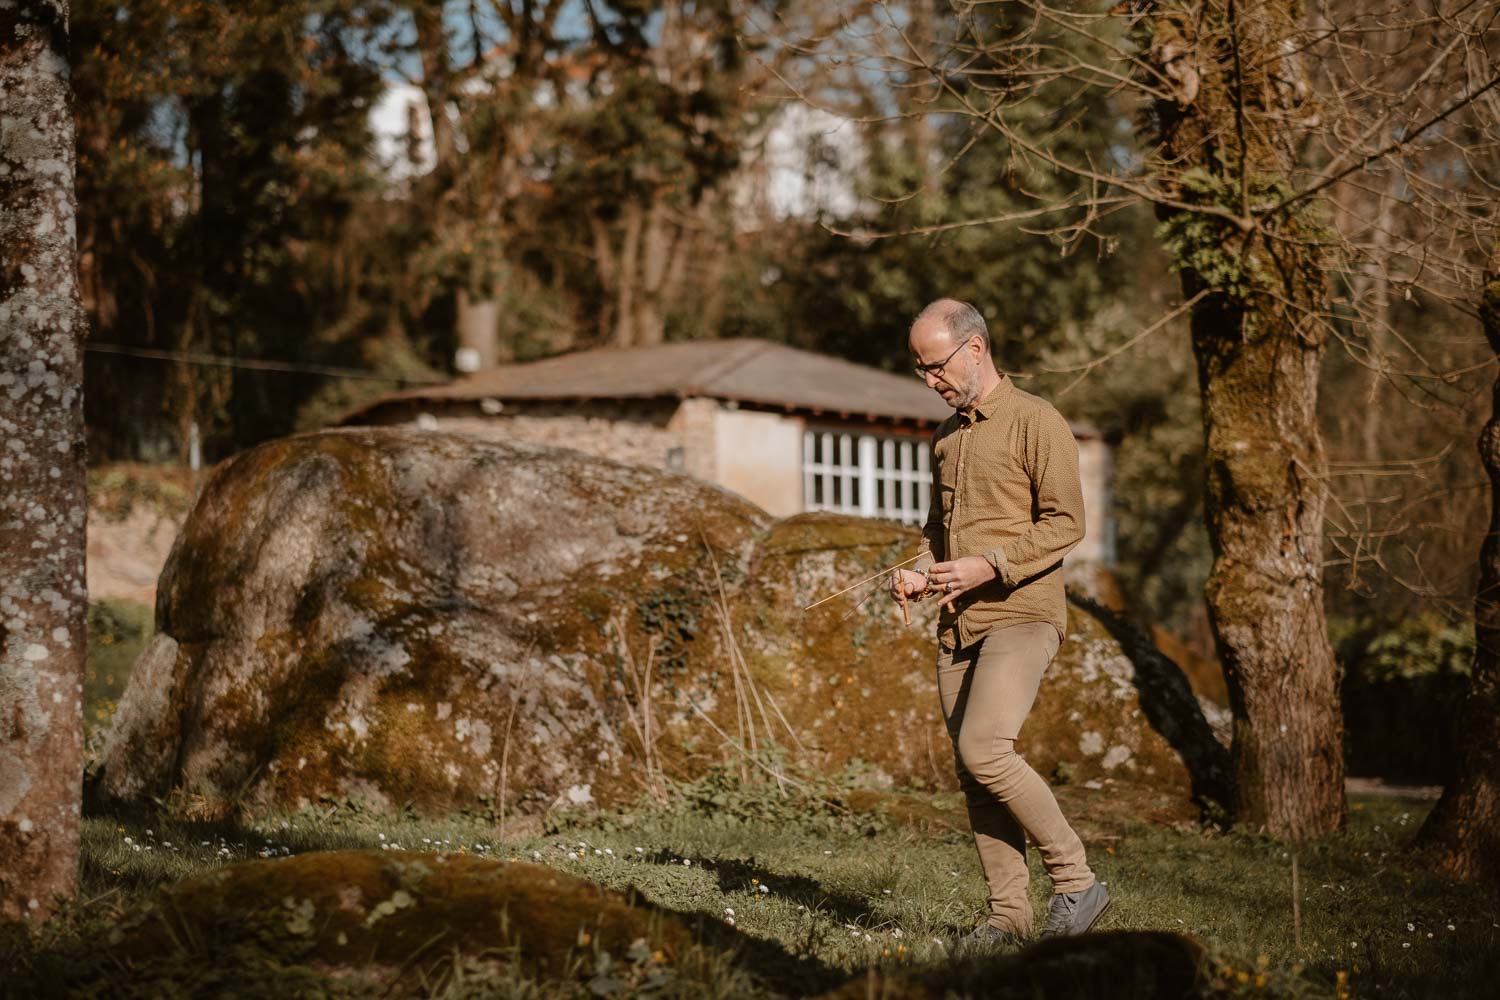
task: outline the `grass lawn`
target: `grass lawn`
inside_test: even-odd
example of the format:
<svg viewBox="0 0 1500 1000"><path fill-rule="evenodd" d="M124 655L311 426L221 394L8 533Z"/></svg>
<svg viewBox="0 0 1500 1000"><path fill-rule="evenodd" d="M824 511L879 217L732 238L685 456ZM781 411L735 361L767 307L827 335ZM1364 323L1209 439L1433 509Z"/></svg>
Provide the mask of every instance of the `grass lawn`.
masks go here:
<svg viewBox="0 0 1500 1000"><path fill-rule="evenodd" d="M720 957L692 982L635 984L627 990L666 996L809 996L839 988L871 968L940 987L926 995L992 995L997 958L967 954L955 941L981 918L985 892L958 795L861 789L858 775L788 796L723 772L675 790L670 802L627 814L577 814L499 824L483 811L437 819L377 817L340 804L244 824L192 822L157 812L89 810L84 814L81 901L41 933L0 932L0 996L71 995L70 971L93 960L99 945L163 884L231 862L353 847L399 853L437 851L536 863L619 889L634 887L658 907L686 916ZM1207 995L1275 997L1490 997L1500 981L1500 898L1429 876L1410 864L1405 850L1431 803L1400 797L1352 795L1347 830L1297 851L1300 905L1294 917L1291 851L1283 844L1247 831L1224 832L1193 820L1191 811L1142 789L1115 784L1095 791L1070 784L1057 789L1115 903L1098 929L1185 933L1203 945L1211 961ZM96 977L88 982L97 995L362 995L349 984L261 953L212 956L189 948L152 982ZM97 604L90 614L91 641L87 702L95 745L135 655L151 633L148 609ZM455 964L425 991L435 995L545 997L610 993L609 978L464 977ZM1040 924L1050 889L1034 851L1032 890ZM1121 988L1067 996L1153 996Z"/></svg>
<svg viewBox="0 0 1500 1000"><path fill-rule="evenodd" d="M956 795L845 791L840 805L802 794L786 798L722 775L682 790L670 804L631 815L593 815L506 838L491 819L467 816L428 820L377 818L339 807L251 826L193 823L145 814L93 814L85 818L82 903L48 941L11 939L0 956L22 970L98 929L163 883L225 862L357 846L388 851L440 850L540 863L617 888L633 886L665 909L703 918L729 931L739 952L711 989L729 995L810 995L830 990L870 967L942 975L955 967L955 938L978 920L984 900L977 862ZM1491 996L1500 971L1500 914L1493 896L1431 877L1404 865L1403 849L1425 815L1425 802L1391 797L1355 797L1346 832L1300 849L1300 946L1292 909L1292 856L1284 845L1248 832L1223 833L1191 823L1143 823L1128 788L1063 789L1062 794L1116 903L1099 928L1182 932L1203 943L1215 961L1219 995L1434 997ZM581 984L492 983L478 992L493 995L588 995ZM1040 916L1049 889L1033 851L1033 891Z"/></svg>

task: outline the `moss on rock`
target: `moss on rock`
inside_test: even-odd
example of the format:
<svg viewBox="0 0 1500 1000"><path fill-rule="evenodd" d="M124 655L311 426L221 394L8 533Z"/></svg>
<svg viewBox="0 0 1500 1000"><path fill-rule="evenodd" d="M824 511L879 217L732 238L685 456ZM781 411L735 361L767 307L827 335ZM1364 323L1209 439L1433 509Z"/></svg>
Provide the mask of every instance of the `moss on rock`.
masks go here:
<svg viewBox="0 0 1500 1000"><path fill-rule="evenodd" d="M773 742L819 774L860 773L868 784L954 787L952 754L942 725L932 669L935 602L916 604L910 629L883 595L853 607L881 584L806 612L806 604L915 553L917 534L894 523L812 513L775 522L744 500L698 481L560 451L398 428L356 428L298 435L249 450L213 470L174 548L158 589L157 634L134 671L107 743L101 790L120 799L173 796L203 816L354 800L373 810L435 813L496 801L513 814L581 804L615 805ZM1023 741L1045 771L1067 762L1078 781L1130 777L1187 788L1186 771L1143 714L1131 661L1097 621L1076 612L1074 635L1055 664Z"/></svg>
<svg viewBox="0 0 1500 1000"><path fill-rule="evenodd" d="M227 960L248 967L301 968L312 981L342 982L346 993L378 989L406 995L421 983L427 987L457 965L473 972L502 967L534 981L589 980L605 954L623 983L696 977L711 959L680 920L630 894L622 894L539 865L485 860L462 854L338 851L232 865L183 879L112 921L104 930L100 966L109 982L177 983L193 967ZM86 989L87 968L72 988Z"/></svg>

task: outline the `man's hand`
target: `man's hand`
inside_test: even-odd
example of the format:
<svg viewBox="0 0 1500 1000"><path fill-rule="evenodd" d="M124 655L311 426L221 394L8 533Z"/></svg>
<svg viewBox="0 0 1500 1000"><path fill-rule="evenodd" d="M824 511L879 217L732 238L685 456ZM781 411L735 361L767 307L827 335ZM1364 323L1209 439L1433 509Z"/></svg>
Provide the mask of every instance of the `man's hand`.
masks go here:
<svg viewBox="0 0 1500 1000"><path fill-rule="evenodd" d="M927 578L921 573L903 569L893 571L889 586L890 596L899 603L905 598L912 598L917 596L926 588Z"/></svg>
<svg viewBox="0 0 1500 1000"><path fill-rule="evenodd" d="M930 568L930 579L941 594L940 604L951 606L956 599L970 590L996 578L996 571L988 561L979 556L967 556L953 561L937 563Z"/></svg>

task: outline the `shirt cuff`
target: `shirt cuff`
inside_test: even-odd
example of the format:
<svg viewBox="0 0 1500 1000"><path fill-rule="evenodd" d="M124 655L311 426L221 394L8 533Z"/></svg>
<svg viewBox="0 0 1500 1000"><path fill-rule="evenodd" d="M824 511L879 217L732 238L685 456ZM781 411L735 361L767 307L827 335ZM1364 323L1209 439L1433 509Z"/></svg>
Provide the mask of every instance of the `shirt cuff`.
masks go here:
<svg viewBox="0 0 1500 1000"><path fill-rule="evenodd" d="M1014 588L1018 583L1010 567L1009 561L1003 550L998 547L984 554L984 558L995 570L997 578L1006 588Z"/></svg>

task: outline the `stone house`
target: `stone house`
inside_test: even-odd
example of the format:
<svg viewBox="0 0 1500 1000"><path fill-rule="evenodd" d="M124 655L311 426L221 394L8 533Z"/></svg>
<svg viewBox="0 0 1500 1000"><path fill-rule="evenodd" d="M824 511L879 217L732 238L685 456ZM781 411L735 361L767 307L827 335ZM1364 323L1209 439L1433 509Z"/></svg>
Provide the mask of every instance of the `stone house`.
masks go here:
<svg viewBox="0 0 1500 1000"><path fill-rule="evenodd" d="M694 475L740 494L778 517L818 509L918 524L925 518L930 488L929 438L950 409L917 379L762 340L731 339L590 350L481 371L446 384L398 391L380 397L342 417L343 425L407 423L490 438L566 447L624 462ZM1076 556L1108 565L1114 562L1114 527L1110 512L1111 447L1098 430L1075 422L1089 533Z"/></svg>

